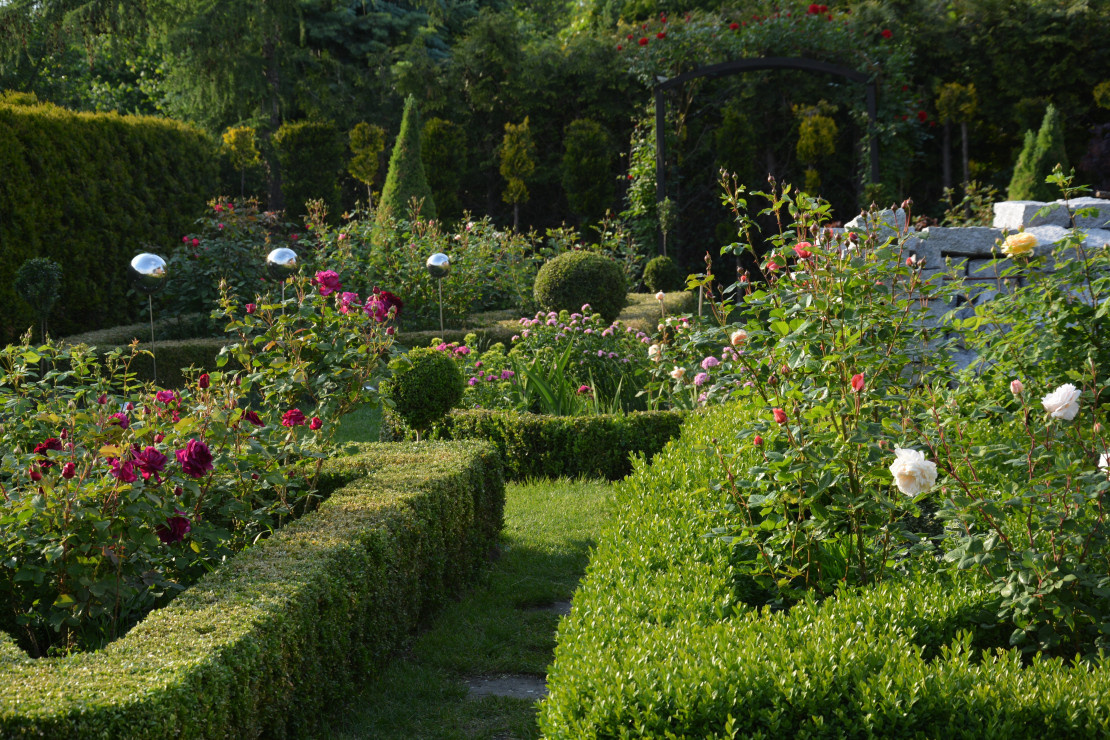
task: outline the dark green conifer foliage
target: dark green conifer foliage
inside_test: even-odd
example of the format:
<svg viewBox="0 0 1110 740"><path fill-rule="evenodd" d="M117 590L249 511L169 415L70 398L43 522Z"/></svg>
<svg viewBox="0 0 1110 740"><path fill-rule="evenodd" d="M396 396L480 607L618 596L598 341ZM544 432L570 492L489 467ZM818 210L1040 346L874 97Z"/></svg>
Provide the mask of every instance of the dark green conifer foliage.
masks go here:
<svg viewBox="0 0 1110 740"><path fill-rule="evenodd" d="M459 198L463 174L467 165L467 145L466 132L458 124L439 118L431 118L423 126L421 141L421 152L426 176L439 217L445 221L461 217L462 207Z"/></svg>
<svg viewBox="0 0 1110 740"><path fill-rule="evenodd" d="M415 98L410 96L406 99L401 126L390 160L386 179L381 196L379 214L383 218L388 214L398 218L407 218L412 200L422 201L419 214L425 218L435 218L437 213L431 189L428 184L421 155L421 128L420 115Z"/></svg>
<svg viewBox="0 0 1110 740"><path fill-rule="evenodd" d="M1056 187L1045 182L1045 178L1052 172L1054 167L1059 164L1066 170L1068 165L1063 136L1063 129L1059 114L1055 106L1050 104L1047 109L1039 131L1035 137L1031 131L1026 132L1025 141L1008 190L1008 199L1016 200L1052 201L1059 197Z"/></svg>
<svg viewBox="0 0 1110 740"><path fill-rule="evenodd" d="M274 150L281 168L282 188L287 213L290 218L298 218L306 213L306 202L311 199L321 199L335 211L339 210L340 198L338 179L344 165L345 149L341 135L332 122L297 121L284 124L278 129L273 138Z"/></svg>
<svg viewBox="0 0 1110 740"><path fill-rule="evenodd" d="M611 205L615 194L613 162L614 149L608 132L598 122L588 119L577 119L567 126L565 140L565 153L563 159L563 186L571 210L582 218L584 224L597 223Z"/></svg>

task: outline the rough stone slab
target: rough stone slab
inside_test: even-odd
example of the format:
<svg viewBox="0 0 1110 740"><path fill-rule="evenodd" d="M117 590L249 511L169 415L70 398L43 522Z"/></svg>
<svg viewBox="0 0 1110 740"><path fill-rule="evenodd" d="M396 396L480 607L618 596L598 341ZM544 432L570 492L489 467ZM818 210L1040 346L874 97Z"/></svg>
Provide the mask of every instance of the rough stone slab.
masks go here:
<svg viewBox="0 0 1110 740"><path fill-rule="evenodd" d="M1000 229L1015 231L1033 226L1052 225L1067 226L1069 220L1067 211L1061 202L1049 203L1034 201L1006 201L993 204L994 215L993 226ZM1040 209L1048 207L1047 213L1040 216L1036 215Z"/></svg>
<svg viewBox="0 0 1110 740"><path fill-rule="evenodd" d="M937 269L945 266L944 257L954 255L969 257L989 258L1002 235L1001 229L987 227L965 227L961 228L933 226L922 230L920 242L916 246L917 257L926 259L926 267Z"/></svg>
<svg viewBox="0 0 1110 740"><path fill-rule="evenodd" d="M468 690L468 698L479 698L487 696L497 696L536 700L540 700L547 697L546 679L540 676L517 674L507 674L494 676L478 676L465 679Z"/></svg>
<svg viewBox="0 0 1110 740"><path fill-rule="evenodd" d="M1094 209L1098 211L1096 215L1075 218L1075 227L1083 229L1105 229L1110 227L1110 201L1104 199L1089 197L1071 199L1068 203L1073 212L1083 209ZM1063 200L1055 202L1063 208Z"/></svg>
<svg viewBox="0 0 1110 740"><path fill-rule="evenodd" d="M880 241L913 231L912 227L907 227L907 217L904 209L900 208L896 210L886 209L874 214L863 212L843 226L846 231L864 234L874 231Z"/></svg>
<svg viewBox="0 0 1110 740"><path fill-rule="evenodd" d="M1039 255L1049 254L1052 250L1052 245L1065 237L1070 231L1064 227L1057 225L1043 225L1028 228L1024 231L1035 236L1038 242L1035 254Z"/></svg>

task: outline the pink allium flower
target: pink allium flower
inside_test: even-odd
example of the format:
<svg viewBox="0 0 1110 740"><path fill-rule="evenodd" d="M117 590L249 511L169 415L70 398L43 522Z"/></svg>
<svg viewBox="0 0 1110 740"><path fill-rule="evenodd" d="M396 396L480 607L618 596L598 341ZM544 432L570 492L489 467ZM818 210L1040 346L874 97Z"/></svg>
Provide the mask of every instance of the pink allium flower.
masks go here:
<svg viewBox="0 0 1110 740"><path fill-rule="evenodd" d="M478 379L474 377L471 377L468 382L468 386L469 385L473 387L478 383Z"/></svg>
<svg viewBox="0 0 1110 740"><path fill-rule="evenodd" d="M694 378L694 385L699 387L708 381L709 377L708 373L702 372L696 374Z"/></svg>
<svg viewBox="0 0 1110 740"><path fill-rule="evenodd" d="M704 370L708 370L719 365L721 363L716 357L710 356L703 359L701 366Z"/></svg>

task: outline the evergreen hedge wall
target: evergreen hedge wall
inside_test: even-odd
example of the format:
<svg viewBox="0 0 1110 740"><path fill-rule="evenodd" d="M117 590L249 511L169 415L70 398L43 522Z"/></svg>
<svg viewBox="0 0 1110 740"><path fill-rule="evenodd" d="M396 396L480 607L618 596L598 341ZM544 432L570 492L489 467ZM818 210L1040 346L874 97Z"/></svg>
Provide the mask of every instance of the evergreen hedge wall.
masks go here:
<svg viewBox="0 0 1110 740"><path fill-rule="evenodd" d="M34 322L32 310L16 294L11 284L20 265L30 257L50 257L63 266L62 294L48 321L52 335L59 336L135 320L146 301L128 293L127 267L132 256L141 251L167 252L173 241L190 228L216 187L216 157L213 143L201 131L181 123L163 119L102 114L78 114L50 105L0 105L0 343L13 340Z"/></svg>

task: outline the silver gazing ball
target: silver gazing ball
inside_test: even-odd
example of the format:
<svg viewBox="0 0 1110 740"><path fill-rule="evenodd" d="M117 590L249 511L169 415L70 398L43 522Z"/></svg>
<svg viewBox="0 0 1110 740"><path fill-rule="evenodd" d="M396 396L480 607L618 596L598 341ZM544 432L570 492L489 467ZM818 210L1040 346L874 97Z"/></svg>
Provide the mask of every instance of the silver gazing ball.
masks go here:
<svg viewBox="0 0 1110 740"><path fill-rule="evenodd" d="M286 247L282 247L272 250L268 255L266 261L267 269L271 278L282 281L290 277L295 274L299 266L298 261L298 257L295 251Z"/></svg>
<svg viewBox="0 0 1110 740"><path fill-rule="evenodd" d="M448 275L450 271L450 260L447 254L441 253L436 253L427 258L426 267L432 278L441 279Z"/></svg>
<svg viewBox="0 0 1110 740"><path fill-rule="evenodd" d="M132 286L137 292L147 295L153 295L163 288L168 275L165 260L160 256L149 253L140 253L131 259L129 271L129 276Z"/></svg>

